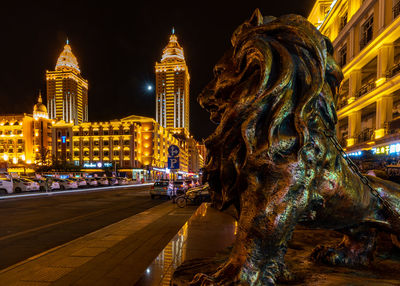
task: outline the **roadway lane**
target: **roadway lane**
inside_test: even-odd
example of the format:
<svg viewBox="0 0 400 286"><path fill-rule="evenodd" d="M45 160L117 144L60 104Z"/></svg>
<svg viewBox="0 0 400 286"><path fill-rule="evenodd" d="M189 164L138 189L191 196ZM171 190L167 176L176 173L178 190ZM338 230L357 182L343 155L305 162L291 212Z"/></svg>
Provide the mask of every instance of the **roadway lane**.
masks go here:
<svg viewBox="0 0 400 286"><path fill-rule="evenodd" d="M0 201L0 270L40 253L121 220L146 210L165 201L161 200L151 200L148 191L150 186L125 189L109 190L63 194L52 196L17 199Z"/></svg>

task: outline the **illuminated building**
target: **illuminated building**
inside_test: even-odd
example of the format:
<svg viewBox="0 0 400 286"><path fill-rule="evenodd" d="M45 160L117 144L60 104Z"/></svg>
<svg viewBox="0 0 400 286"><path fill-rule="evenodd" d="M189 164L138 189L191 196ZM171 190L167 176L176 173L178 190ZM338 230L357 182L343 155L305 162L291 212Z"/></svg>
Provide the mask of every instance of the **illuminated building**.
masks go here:
<svg viewBox="0 0 400 286"><path fill-rule="evenodd" d="M55 67L55 71L46 71L47 89L47 105L50 119L62 120L66 122L70 122L77 124L88 121L88 82L81 76L79 66L76 58L72 52L71 47L68 42L64 47L64 49L58 59Z"/></svg>
<svg viewBox="0 0 400 286"><path fill-rule="evenodd" d="M199 154L200 162L200 169L203 168L204 168L204 164L205 164L207 154L207 150L204 144L197 144L197 147L196 145Z"/></svg>
<svg viewBox="0 0 400 286"><path fill-rule="evenodd" d="M160 125L174 133L183 133L189 135L189 87L190 77L184 55L183 49L179 44L173 29L168 45L164 48L160 63L155 63L156 81L156 121L160 123Z"/></svg>
<svg viewBox="0 0 400 286"><path fill-rule="evenodd" d="M35 156L34 157L34 163L38 165L50 165L52 160L52 122L49 118L46 106L42 103L42 99L41 94L39 94L38 101L34 106L33 115L33 148Z"/></svg>
<svg viewBox="0 0 400 286"><path fill-rule="evenodd" d="M189 173L198 173L203 166L204 163L203 158L199 152L198 147L197 149L198 144L194 138L190 137L187 141L188 143L189 163Z"/></svg>
<svg viewBox="0 0 400 286"><path fill-rule="evenodd" d="M56 123L53 129L53 144L54 156L56 160L81 166L83 171L98 171L111 166L121 172L132 173L134 178L143 176L157 178L166 177L167 173L168 149L169 145L177 145L181 147L181 142L171 133L151 118L133 115L122 119L105 122L88 122L75 125L61 121ZM182 148L180 156L180 171L188 172L188 156L186 151Z"/></svg>
<svg viewBox="0 0 400 286"><path fill-rule="evenodd" d="M308 18L322 33L330 38L334 46L335 58L342 68L344 76L339 93L339 100L337 106L338 123L337 128L337 135L342 145L347 146L347 152L355 156L360 155L362 151L371 149L381 153L396 153L396 142L400 142L400 22L400 1L390 0L348 0L326 1L317 0Z"/></svg>
<svg viewBox="0 0 400 286"><path fill-rule="evenodd" d="M46 107L43 105L41 96L39 94L38 103L34 105L33 115L26 114L4 115L0 115L0 162L7 162L9 172L24 172L26 166L32 164L51 164L51 132L52 122L48 118Z"/></svg>

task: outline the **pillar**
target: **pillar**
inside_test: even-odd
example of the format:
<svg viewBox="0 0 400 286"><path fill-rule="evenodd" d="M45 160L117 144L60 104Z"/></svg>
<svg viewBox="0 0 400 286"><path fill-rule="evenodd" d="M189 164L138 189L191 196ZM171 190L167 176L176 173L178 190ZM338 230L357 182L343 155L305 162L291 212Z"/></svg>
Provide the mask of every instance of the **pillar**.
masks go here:
<svg viewBox="0 0 400 286"><path fill-rule="evenodd" d="M355 70L350 73L349 82L349 92L348 101L347 103L349 104L355 100L357 91L361 88L361 70Z"/></svg>
<svg viewBox="0 0 400 286"><path fill-rule="evenodd" d="M348 119L348 132L347 147L349 147L355 144L356 143L356 139L358 135L361 131L361 110L357 111L356 111L349 114Z"/></svg>
<svg viewBox="0 0 400 286"><path fill-rule="evenodd" d="M394 45L392 44L386 44L381 47L378 51L377 62L377 86L381 85L382 84L386 81L386 72L393 66L394 60Z"/></svg>
<svg viewBox="0 0 400 286"><path fill-rule="evenodd" d="M379 5L378 3L379 9L378 27L378 34L379 34L384 30L385 26L385 4L386 0L379 0Z"/></svg>
<svg viewBox="0 0 400 286"><path fill-rule="evenodd" d="M392 120L393 104L393 99L391 95L385 95L378 99L376 103L376 120L375 139L379 139L385 135L385 123L390 121Z"/></svg>

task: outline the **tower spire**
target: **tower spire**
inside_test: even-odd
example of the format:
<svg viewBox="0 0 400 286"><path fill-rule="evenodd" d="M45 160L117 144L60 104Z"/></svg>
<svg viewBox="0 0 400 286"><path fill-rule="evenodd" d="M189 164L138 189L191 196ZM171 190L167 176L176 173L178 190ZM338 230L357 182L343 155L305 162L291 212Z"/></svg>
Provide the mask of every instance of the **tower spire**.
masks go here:
<svg viewBox="0 0 400 286"><path fill-rule="evenodd" d="M42 103L42 101L41 90L39 89L38 103Z"/></svg>
<svg viewBox="0 0 400 286"><path fill-rule="evenodd" d="M69 40L67 36L66 43L68 46L69 44Z"/></svg>
<svg viewBox="0 0 400 286"><path fill-rule="evenodd" d="M175 29L176 28L172 27L172 32L173 36L175 33Z"/></svg>

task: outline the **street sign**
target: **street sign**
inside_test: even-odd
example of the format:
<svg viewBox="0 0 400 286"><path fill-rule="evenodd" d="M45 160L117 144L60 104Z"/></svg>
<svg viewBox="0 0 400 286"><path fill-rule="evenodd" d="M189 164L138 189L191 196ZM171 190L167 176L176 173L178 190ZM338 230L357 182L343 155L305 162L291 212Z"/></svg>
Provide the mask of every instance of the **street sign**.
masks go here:
<svg viewBox="0 0 400 286"><path fill-rule="evenodd" d="M171 157L175 157L179 155L180 151L178 146L174 145L170 145L169 149L168 147L168 152Z"/></svg>
<svg viewBox="0 0 400 286"><path fill-rule="evenodd" d="M179 157L169 157L168 160L168 169L175 170L175 169L179 169Z"/></svg>

